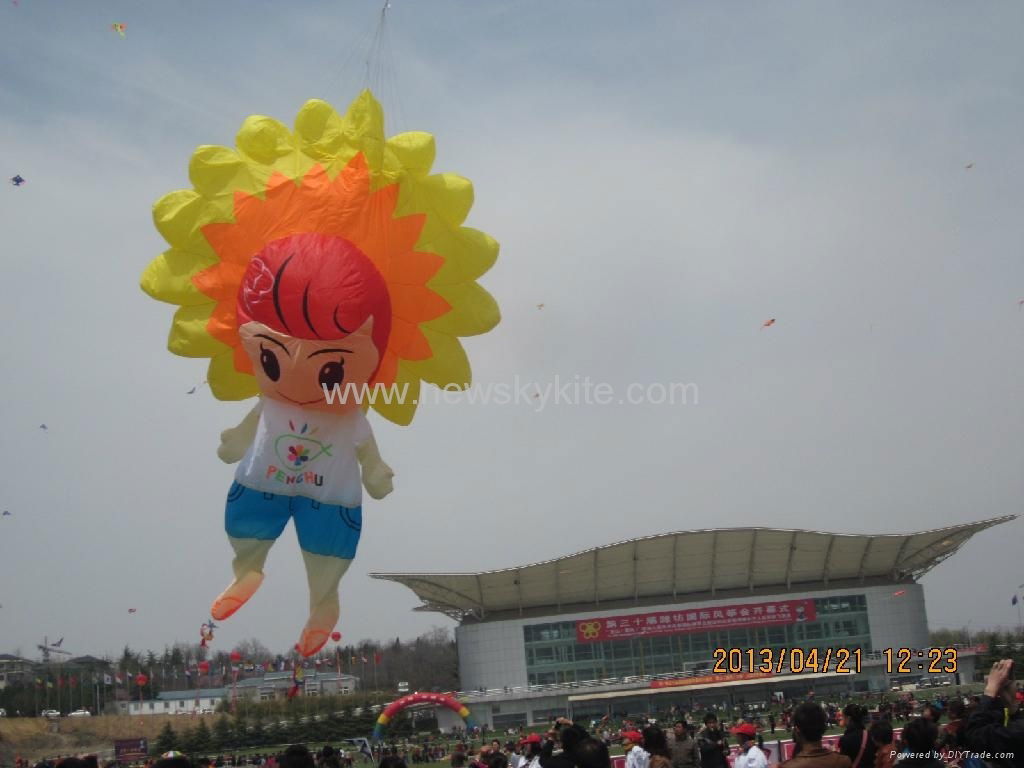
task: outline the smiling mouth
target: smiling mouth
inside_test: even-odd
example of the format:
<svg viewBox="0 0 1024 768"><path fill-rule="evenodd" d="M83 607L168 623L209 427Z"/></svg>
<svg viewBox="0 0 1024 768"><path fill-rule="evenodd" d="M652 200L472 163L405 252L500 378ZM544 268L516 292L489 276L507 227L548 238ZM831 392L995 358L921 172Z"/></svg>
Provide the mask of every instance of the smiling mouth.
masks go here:
<svg viewBox="0 0 1024 768"><path fill-rule="evenodd" d="M315 403L321 402L319 398L309 401L299 401L289 397L283 393L278 390L276 390L281 397L295 404L302 405L317 404Z"/></svg>

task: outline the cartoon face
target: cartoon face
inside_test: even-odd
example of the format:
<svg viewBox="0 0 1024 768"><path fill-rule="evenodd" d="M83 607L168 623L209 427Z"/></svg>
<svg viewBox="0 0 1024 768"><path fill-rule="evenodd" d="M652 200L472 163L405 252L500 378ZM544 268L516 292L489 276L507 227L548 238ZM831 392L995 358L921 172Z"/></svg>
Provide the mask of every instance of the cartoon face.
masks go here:
<svg viewBox="0 0 1024 768"><path fill-rule="evenodd" d="M373 320L372 315L356 330L340 340L311 340L295 338L274 330L256 321L244 323L239 330L243 345L251 361L259 387L264 396L312 410L335 412L348 411L358 407L368 387L369 382L381 359L372 338Z"/></svg>

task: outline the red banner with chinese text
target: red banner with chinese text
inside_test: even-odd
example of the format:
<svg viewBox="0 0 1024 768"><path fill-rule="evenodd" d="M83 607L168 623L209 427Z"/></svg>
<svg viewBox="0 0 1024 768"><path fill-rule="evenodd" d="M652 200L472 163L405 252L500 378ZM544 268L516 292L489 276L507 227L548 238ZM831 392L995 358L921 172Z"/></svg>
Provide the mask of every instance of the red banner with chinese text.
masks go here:
<svg viewBox="0 0 1024 768"><path fill-rule="evenodd" d="M774 673L754 672L740 672L736 673L721 673L683 678L656 680L650 682L650 688L659 688L680 687L758 679L775 676Z"/></svg>
<svg viewBox="0 0 1024 768"><path fill-rule="evenodd" d="M576 642L588 643L637 637L650 637L726 629L775 626L815 620L816 616L814 599L797 599L780 601L699 608L578 620L576 624Z"/></svg>

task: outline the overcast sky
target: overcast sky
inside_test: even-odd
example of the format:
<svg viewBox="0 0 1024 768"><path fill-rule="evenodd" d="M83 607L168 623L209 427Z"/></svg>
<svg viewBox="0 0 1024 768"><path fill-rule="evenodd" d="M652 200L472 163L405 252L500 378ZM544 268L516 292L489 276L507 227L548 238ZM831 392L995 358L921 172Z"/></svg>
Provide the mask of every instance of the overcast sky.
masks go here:
<svg viewBox="0 0 1024 768"><path fill-rule="evenodd" d="M342 631L348 639L410 637L449 619L410 611L418 602L403 586L368 579L369 571L477 570L513 566L631 537L692 528L758 525L856 533L908 532L1020 512L1024 479L1024 287L1021 5L1011 3L463 2L392 0L382 99L392 132L419 128L437 135L437 169L471 177L478 198L468 223L494 235L503 245L497 265L481 280L502 305L502 325L467 345L478 384L585 376L614 385L679 381L698 385L698 404L642 407L423 406L409 429L373 420L383 454L396 471L395 493L383 502L368 500L358 558L342 585ZM187 2L4 0L0 10L0 176L23 175L26 185L2 187L0 321L4 330L0 505L12 513L0 519L0 651L30 651L45 634L74 652L100 654L196 639L212 599L230 579L222 504L234 470L216 459L219 431L237 422L248 406L185 392L206 377L203 362L173 356L164 349L173 310L138 289L139 273L165 246L151 223L151 203L187 182L188 157L198 144L230 144L247 114L269 114L290 125L304 101L318 96L343 109L360 88L380 2ZM983 532L924 579L931 626L1015 624L1023 521ZM217 635L218 648L254 635L276 651L292 647L306 618L306 585L294 533L289 528L270 556L264 588Z"/></svg>

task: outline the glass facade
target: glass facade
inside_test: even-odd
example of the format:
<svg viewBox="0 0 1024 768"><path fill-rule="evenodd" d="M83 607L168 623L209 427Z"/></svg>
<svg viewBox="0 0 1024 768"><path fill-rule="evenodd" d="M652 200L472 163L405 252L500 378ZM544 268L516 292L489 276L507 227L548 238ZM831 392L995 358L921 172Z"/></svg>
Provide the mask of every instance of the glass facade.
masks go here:
<svg viewBox="0 0 1024 768"><path fill-rule="evenodd" d="M714 649L781 647L819 648L836 647L871 649L866 600L865 595L844 595L814 599L817 615L815 620L787 625L684 633L654 637L641 637L585 643L577 642L576 620L528 625L523 628L528 684L550 684L671 673L712 667Z"/></svg>

